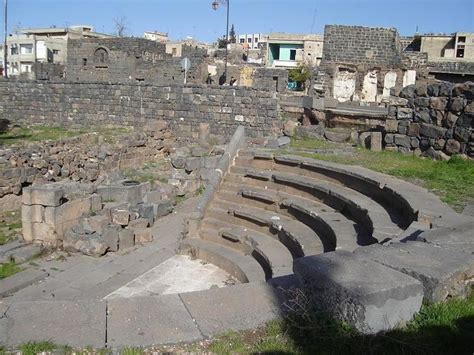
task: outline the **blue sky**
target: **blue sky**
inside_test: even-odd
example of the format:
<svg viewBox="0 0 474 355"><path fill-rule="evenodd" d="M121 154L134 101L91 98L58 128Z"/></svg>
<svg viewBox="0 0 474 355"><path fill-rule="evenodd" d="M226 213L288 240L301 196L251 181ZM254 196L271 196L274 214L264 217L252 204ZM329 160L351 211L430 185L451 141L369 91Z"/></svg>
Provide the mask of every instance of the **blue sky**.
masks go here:
<svg viewBox="0 0 474 355"><path fill-rule="evenodd" d="M402 35L409 35L414 33L417 27L420 33L435 32L451 33L458 31L467 31L474 32L474 0L290 0L230 0L231 23L235 24L237 33L289 32L294 33L323 33L325 24L336 24L396 27ZM9 0L9 33L16 27L28 28L72 25L77 24L92 24L98 32L114 33L114 18L126 17L128 28L128 35L142 36L144 30L155 30L169 32L171 38L176 39L192 36L200 40L211 42L225 33L225 8L221 7L217 12L211 9L212 0Z"/></svg>

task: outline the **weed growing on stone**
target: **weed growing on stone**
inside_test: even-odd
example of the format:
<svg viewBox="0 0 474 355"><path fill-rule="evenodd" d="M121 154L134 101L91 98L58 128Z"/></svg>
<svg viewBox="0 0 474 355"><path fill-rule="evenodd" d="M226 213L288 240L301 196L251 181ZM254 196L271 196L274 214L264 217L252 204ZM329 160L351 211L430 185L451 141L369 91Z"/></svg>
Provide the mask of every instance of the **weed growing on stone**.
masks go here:
<svg viewBox="0 0 474 355"><path fill-rule="evenodd" d="M11 211L9 212L5 212L0 214L0 245L3 245L12 241L16 239L17 233L21 232L21 219L20 221L21 216L20 211Z"/></svg>
<svg viewBox="0 0 474 355"><path fill-rule="evenodd" d="M17 264L13 262L11 262L4 264L0 264L0 279L2 279L13 275L20 271L21 271L21 269Z"/></svg>

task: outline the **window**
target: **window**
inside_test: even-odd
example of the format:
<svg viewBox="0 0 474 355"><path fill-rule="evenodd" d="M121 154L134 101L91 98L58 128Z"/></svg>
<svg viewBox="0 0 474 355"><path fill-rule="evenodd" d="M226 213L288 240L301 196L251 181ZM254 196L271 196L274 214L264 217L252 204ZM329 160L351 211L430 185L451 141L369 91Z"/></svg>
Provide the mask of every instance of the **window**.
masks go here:
<svg viewBox="0 0 474 355"><path fill-rule="evenodd" d="M458 43L464 43L466 42L466 38L465 36L461 36L459 37L458 38Z"/></svg>
<svg viewBox="0 0 474 355"><path fill-rule="evenodd" d="M250 39L249 37L247 40L248 43L251 43L252 41L251 37Z"/></svg>
<svg viewBox="0 0 474 355"><path fill-rule="evenodd" d="M12 45L11 50L11 55L17 55L18 53L18 49L17 45Z"/></svg>
<svg viewBox="0 0 474 355"><path fill-rule="evenodd" d="M239 42L242 44L246 43L245 42L245 39L244 38L240 38Z"/></svg>
<svg viewBox="0 0 474 355"><path fill-rule="evenodd" d="M109 55L108 51L104 48L98 48L94 53L94 61L97 63L107 63L109 60Z"/></svg>
<svg viewBox="0 0 474 355"><path fill-rule="evenodd" d="M58 55L60 51L56 49L53 49L53 53L54 55Z"/></svg>
<svg viewBox="0 0 474 355"><path fill-rule="evenodd" d="M30 63L21 63L20 66L20 73L30 73L31 71L32 64Z"/></svg>
<svg viewBox="0 0 474 355"><path fill-rule="evenodd" d="M33 44L21 44L20 47L20 54L32 54L33 52Z"/></svg>
<svg viewBox="0 0 474 355"><path fill-rule="evenodd" d="M291 51L290 49L290 60L295 60L296 58L296 49L292 49Z"/></svg>
<svg viewBox="0 0 474 355"><path fill-rule="evenodd" d="M459 58L464 58L464 50L465 50L464 46L458 46L456 53L456 57Z"/></svg>
<svg viewBox="0 0 474 355"><path fill-rule="evenodd" d="M83 58L82 61L83 66L86 66L87 64L87 58Z"/></svg>
<svg viewBox="0 0 474 355"><path fill-rule="evenodd" d="M254 41L256 43L258 43L259 39L258 41L258 38L255 38Z"/></svg>
<svg viewBox="0 0 474 355"><path fill-rule="evenodd" d="M172 49L172 56L175 57L177 56L177 49L178 48L174 47Z"/></svg>

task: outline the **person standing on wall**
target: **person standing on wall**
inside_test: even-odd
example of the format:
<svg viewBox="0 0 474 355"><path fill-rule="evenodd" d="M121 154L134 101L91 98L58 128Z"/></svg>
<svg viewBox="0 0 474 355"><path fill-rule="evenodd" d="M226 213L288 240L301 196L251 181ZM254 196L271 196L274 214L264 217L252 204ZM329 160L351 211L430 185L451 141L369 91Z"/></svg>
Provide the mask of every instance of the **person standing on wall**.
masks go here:
<svg viewBox="0 0 474 355"><path fill-rule="evenodd" d="M212 84L214 80L212 78L210 73L208 73L208 75L206 79L206 84L210 85Z"/></svg>
<svg viewBox="0 0 474 355"><path fill-rule="evenodd" d="M226 82L226 76L225 71L219 78L219 85L224 85Z"/></svg>

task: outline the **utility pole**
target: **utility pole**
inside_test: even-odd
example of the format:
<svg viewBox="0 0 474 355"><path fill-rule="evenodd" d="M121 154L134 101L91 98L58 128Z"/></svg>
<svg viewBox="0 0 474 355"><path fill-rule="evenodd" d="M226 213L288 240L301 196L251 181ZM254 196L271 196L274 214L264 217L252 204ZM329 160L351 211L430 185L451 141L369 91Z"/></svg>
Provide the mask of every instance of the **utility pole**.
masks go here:
<svg viewBox="0 0 474 355"><path fill-rule="evenodd" d="M5 78L8 78L7 58L8 54L7 37L7 14L8 4L8 0L4 0L4 59L3 57L4 63L4 74Z"/></svg>
<svg viewBox="0 0 474 355"><path fill-rule="evenodd" d="M227 81L227 76L228 56L229 35L229 14L230 4L230 0L228 0L226 1L227 5L227 15L226 34L226 39L225 58L225 75Z"/></svg>

